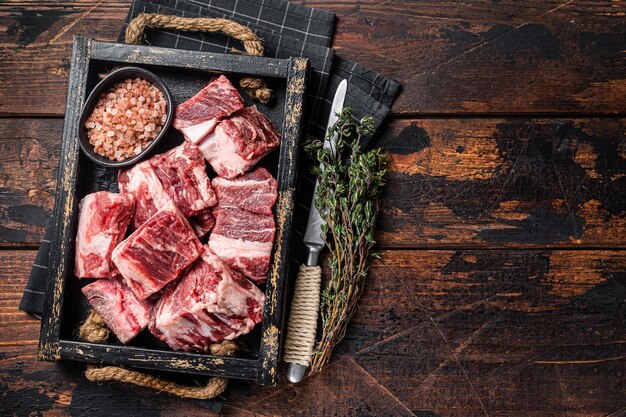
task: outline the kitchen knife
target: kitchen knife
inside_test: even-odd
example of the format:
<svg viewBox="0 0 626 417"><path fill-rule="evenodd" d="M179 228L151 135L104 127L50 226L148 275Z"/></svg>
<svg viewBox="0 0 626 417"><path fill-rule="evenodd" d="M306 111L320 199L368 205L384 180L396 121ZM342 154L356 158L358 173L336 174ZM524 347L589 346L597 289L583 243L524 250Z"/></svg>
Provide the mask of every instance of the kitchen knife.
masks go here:
<svg viewBox="0 0 626 417"><path fill-rule="evenodd" d="M325 244L322 232L323 219L315 205L315 199L319 182L316 182L306 229L303 241L306 249L306 255L305 262L300 267L294 290L283 358L287 364L287 377L290 382L296 383L301 381L310 362L315 342L320 299L321 269L319 265L319 256ZM343 80L338 86L333 101L327 125L326 134L338 120L338 114L342 111L347 90L347 80ZM335 149L337 137L336 135L329 140L324 140L324 148Z"/></svg>

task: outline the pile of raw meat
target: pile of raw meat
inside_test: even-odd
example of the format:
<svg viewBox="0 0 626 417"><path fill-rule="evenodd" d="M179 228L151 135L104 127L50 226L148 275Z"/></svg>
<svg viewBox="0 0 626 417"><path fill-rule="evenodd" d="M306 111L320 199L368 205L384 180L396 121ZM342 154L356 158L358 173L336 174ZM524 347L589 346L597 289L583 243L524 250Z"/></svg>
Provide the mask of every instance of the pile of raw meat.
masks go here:
<svg viewBox="0 0 626 417"><path fill-rule="evenodd" d="M241 96L226 77L220 75L192 98L177 107L174 127L182 131L186 141L181 145L118 173L119 194L102 191L87 195L81 202L76 243L75 276L87 278L102 278L82 288L84 295L122 343L126 343L147 327L152 334L176 350L206 352L212 343L233 339L249 332L262 318L264 294L255 284L262 284L268 272L275 231L275 222L272 208L277 198L277 182L266 169L254 166L260 159L279 145L280 137L271 121L254 107L245 107ZM218 176L211 180L207 174L205 159ZM128 227L135 231L125 238Z"/></svg>

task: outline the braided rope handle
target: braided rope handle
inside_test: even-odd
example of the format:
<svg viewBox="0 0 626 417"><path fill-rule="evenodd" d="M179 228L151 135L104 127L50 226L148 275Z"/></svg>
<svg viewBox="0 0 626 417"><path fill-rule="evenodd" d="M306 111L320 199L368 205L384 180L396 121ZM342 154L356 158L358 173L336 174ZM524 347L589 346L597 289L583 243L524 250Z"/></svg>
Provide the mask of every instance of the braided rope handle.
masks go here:
<svg viewBox="0 0 626 417"><path fill-rule="evenodd" d="M188 18L171 15L148 13L141 13L130 22L125 33L125 44L140 44L144 38L146 28L171 29L192 32L198 32L221 33L241 41L248 55L255 56L263 56L264 52L263 42L251 29L229 19L215 18ZM265 103L271 99L273 91L268 86L264 79L249 77L245 77L240 80L240 86L253 98Z"/></svg>
<svg viewBox="0 0 626 417"><path fill-rule="evenodd" d="M88 365L85 375L87 379L93 382L113 381L129 383L135 385L149 388L186 398L197 399L211 399L222 393L227 388L228 379L219 377L211 378L205 386L191 387L193 386L185 386L150 375L135 371L113 366L97 367L92 365Z"/></svg>
<svg viewBox="0 0 626 417"><path fill-rule="evenodd" d="M317 328L318 315L320 300L319 296L320 292L322 271L320 266L311 266L301 265L296 282L295 286L284 349L283 358L285 362L308 366L310 362L314 347Z"/></svg>
<svg viewBox="0 0 626 417"><path fill-rule="evenodd" d="M149 388L186 398L199 399L211 399L221 394L227 387L228 379L219 377L210 378L205 386L188 386L165 380L155 376L115 366L106 366L100 367L88 364L85 374L86 378L93 382L113 381L129 383L135 385ZM107 341L110 332L102 318L96 311L92 310L86 320L79 329L79 337L88 342L97 343ZM220 356L231 356L235 353L237 348L235 343L231 341L224 341L218 344L211 345L210 350L213 355Z"/></svg>

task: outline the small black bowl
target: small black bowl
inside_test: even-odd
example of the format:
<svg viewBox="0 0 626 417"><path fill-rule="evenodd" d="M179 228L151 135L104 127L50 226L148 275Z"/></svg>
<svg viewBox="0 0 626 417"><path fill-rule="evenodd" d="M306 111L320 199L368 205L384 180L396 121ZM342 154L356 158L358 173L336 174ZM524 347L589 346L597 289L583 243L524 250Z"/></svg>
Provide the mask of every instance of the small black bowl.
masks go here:
<svg viewBox="0 0 626 417"><path fill-rule="evenodd" d="M153 73L142 68L136 67L124 67L111 73L98 83L92 91L87 99L83 108L79 124L79 144L84 153L93 161L103 166L111 168L118 168L130 166L138 162L146 156L157 144L161 140L171 124L173 118L174 112L173 100L170 92L163 82ZM123 161L115 161L100 155L94 151L94 147L90 144L87 135L86 121L91 114L101 94L112 88L114 84L128 78L141 78L146 80L161 90L166 98L167 106L167 113L166 120L161 131L148 147L139 154Z"/></svg>

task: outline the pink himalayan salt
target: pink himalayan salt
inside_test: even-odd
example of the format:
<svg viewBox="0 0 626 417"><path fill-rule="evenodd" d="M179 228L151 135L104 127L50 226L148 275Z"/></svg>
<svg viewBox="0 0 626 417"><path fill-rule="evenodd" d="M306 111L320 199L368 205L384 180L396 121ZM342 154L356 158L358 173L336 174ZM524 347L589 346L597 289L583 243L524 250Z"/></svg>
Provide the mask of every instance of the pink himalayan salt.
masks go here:
<svg viewBox="0 0 626 417"><path fill-rule="evenodd" d="M87 136L95 152L112 160L122 161L135 156L145 150L161 131L166 119L166 112L167 104L164 94L155 86L144 79L137 78L125 80L114 85L111 90L101 95L92 113L84 124L87 129Z"/></svg>

